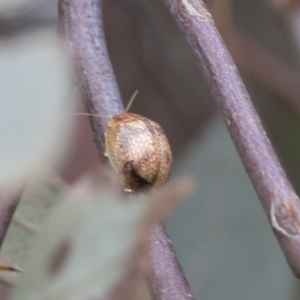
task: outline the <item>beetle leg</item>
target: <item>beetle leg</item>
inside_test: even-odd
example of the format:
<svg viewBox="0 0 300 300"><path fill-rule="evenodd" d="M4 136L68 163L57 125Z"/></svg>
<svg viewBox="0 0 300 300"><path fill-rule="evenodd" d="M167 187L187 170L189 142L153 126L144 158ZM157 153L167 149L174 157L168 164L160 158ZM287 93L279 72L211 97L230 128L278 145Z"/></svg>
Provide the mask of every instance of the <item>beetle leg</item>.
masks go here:
<svg viewBox="0 0 300 300"><path fill-rule="evenodd" d="M149 187L153 185L137 174L134 169L133 165L133 161L129 161L125 163L123 169L122 168L122 173L124 177L124 180L126 183L125 191L130 192L137 190L141 188Z"/></svg>

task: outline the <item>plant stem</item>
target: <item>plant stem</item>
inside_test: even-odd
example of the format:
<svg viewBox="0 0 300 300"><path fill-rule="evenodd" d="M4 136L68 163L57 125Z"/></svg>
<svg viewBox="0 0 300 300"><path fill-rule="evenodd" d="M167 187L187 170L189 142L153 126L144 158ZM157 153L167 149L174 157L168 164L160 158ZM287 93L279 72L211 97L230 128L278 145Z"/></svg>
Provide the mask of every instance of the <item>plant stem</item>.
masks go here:
<svg viewBox="0 0 300 300"><path fill-rule="evenodd" d="M64 45L74 64L86 110L90 114L99 115L99 117L91 116L89 117L91 124L95 143L100 157L103 162L107 161L104 155L105 148L104 133L106 130L109 119L113 116L122 113L124 109L120 94L110 60L105 41L101 11L99 1L95 0L65 0L59 2L59 6L60 32L63 37Z"/></svg>
<svg viewBox="0 0 300 300"><path fill-rule="evenodd" d="M110 61L106 45L103 27L103 21L101 9L102 1L96 0L60 0L59 5L60 30L67 50L75 65L75 69L78 77L87 112L91 114L99 114L99 117L91 116L90 117L94 138L98 152L104 162L104 150L105 146L104 135L109 119L107 116L113 116L124 112L124 110L119 91ZM172 285L172 287L167 286L173 277L173 282L180 280L185 284L185 291L190 289L177 259L171 243L163 227L161 227L161 232L160 239L165 242L156 244L156 238L150 239L150 247L158 249L160 251L150 251L149 254L154 267L159 269L161 272L156 274L155 278L149 276L150 280L149 284L155 289L155 284L159 281L161 291L166 290L170 291L172 295L177 296L164 298L165 295L156 299L191 299L191 296L185 297L182 289L184 285ZM163 260L169 260L169 268L164 270Z"/></svg>
<svg viewBox="0 0 300 300"><path fill-rule="evenodd" d="M202 0L163 0L186 37L199 62L218 107L224 118L226 125L246 170L259 197L274 231L290 266L296 276L300 278L300 202L279 162L261 123L235 65L215 26L211 16Z"/></svg>
<svg viewBox="0 0 300 300"><path fill-rule="evenodd" d="M188 282L176 257L175 254L172 243L168 236L165 228L163 224L157 224L154 229L150 241L148 254L151 266L150 267L149 277L151 284L150 291L154 299L165 300L171 299L174 300L191 300L195 299Z"/></svg>

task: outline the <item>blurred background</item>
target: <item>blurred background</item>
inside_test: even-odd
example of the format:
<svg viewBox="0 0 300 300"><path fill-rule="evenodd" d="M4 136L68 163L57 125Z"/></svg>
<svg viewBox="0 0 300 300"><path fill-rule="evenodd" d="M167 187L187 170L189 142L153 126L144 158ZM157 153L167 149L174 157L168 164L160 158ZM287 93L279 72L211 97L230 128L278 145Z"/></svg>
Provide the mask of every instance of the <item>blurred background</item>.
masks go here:
<svg viewBox="0 0 300 300"><path fill-rule="evenodd" d="M300 285L298 280L294 279L267 221L259 201L245 172L191 51L161 0L103 0L103 11L108 48L125 105L135 90L140 90L131 110L156 121L166 130L174 155L174 165L173 178L191 174L197 179L197 193L180 207L176 211L168 222L167 227L182 266L197 297L205 300L272 299L298 299L300 295ZM11 157L11 162L22 153L22 159L32 152L31 148L24 151L24 139L33 132L37 135L30 145L41 145L50 152L39 156L39 165L43 165L55 151L56 164L50 163L65 182L72 183L84 173L100 163L93 142L88 120L84 117L65 118L75 112L84 112L71 69L66 74L57 57L56 35L57 25L57 0L1 0L0 7L0 91L3 107L12 102L11 89L15 92L14 97L20 100L0 117L15 116L14 120L8 119L0 131L0 155L4 133L12 126L6 124L19 124L18 109L29 111L22 121L28 130L24 130L23 136L12 142L11 149L19 149ZM206 2L237 65L273 145L296 191L300 193L299 167L300 159L300 0L207 0ZM25 100L33 97L38 98L39 110L35 102L30 107ZM46 136L40 124L44 121L50 133ZM14 82L24 82L24 89L14 86ZM66 121L58 128L58 119ZM64 77L72 80L61 83ZM53 117L45 121L45 114ZM4 164L8 160L0 156ZM24 165L24 170L31 168ZM32 86L33 81L39 83Z"/></svg>

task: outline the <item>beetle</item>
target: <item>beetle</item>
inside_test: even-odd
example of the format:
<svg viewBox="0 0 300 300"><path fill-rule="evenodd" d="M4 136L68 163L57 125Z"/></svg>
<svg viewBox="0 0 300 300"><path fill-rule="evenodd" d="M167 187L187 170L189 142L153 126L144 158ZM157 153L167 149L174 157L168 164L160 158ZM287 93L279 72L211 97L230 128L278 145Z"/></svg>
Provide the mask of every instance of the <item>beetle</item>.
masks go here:
<svg viewBox="0 0 300 300"><path fill-rule="evenodd" d="M106 149L105 154L109 159L112 166L117 173L122 174L125 185L125 191L130 192L134 191L146 186L152 187L157 187L161 186L168 180L172 165L172 154L168 140L161 126L155 122L143 116L136 114L127 112L129 105L126 109L125 113L115 116L109 121L107 130L105 133L105 143Z"/></svg>

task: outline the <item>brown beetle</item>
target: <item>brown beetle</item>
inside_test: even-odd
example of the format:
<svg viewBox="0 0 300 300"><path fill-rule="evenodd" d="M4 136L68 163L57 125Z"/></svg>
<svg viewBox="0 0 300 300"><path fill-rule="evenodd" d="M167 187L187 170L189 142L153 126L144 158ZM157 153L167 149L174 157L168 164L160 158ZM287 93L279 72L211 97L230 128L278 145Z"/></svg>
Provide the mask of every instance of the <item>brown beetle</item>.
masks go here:
<svg viewBox="0 0 300 300"><path fill-rule="evenodd" d="M158 187L162 185L168 180L172 164L172 155L169 143L162 128L155 122L137 114L131 113L125 113L113 117L110 121L105 135L106 153L115 171L123 175L123 178L126 185L125 190L129 192L148 185Z"/></svg>

